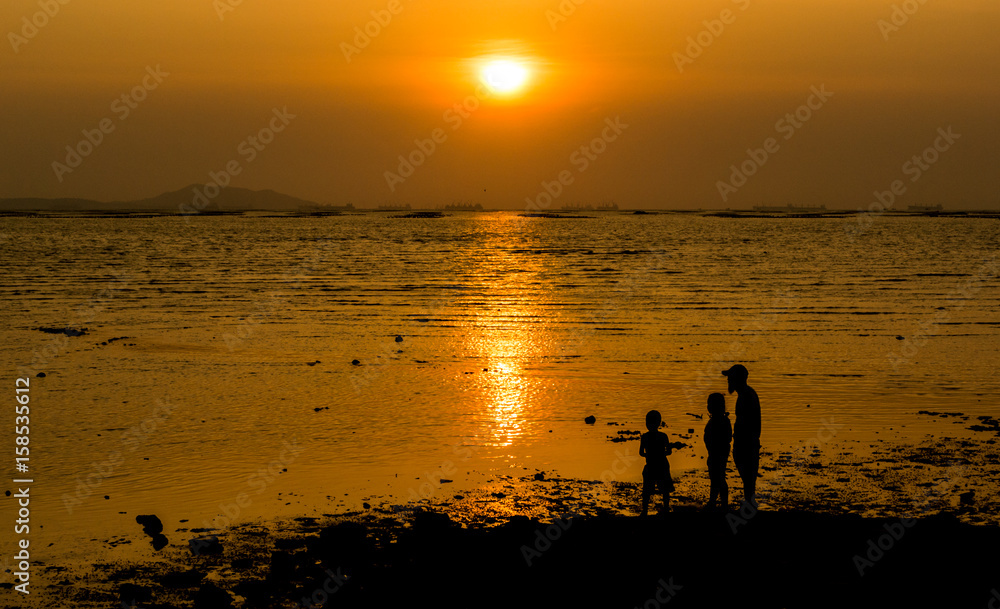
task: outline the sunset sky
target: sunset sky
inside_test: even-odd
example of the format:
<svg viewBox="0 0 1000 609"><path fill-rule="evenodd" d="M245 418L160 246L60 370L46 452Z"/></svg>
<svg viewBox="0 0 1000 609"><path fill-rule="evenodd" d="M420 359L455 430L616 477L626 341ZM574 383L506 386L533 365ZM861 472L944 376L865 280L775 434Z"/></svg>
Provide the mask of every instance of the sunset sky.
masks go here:
<svg viewBox="0 0 1000 609"><path fill-rule="evenodd" d="M0 197L83 197L104 200L139 199L213 179L233 167L232 186L269 189L322 203L441 205L462 199L490 207L523 208L549 186L554 206L612 200L625 207L720 208L770 204L804 204L853 209L866 206L899 179L906 186L896 205L943 205L954 208L1000 208L996 177L1000 152L1000 4L994 0L937 0L890 2L867 0L688 0L654 1L554 0L340 0L336 1L180 0L158 3L117 0L5 0L0 18L4 40L0 56ZM485 65L495 60L511 61L526 81L505 94L483 85ZM733 165L754 170L744 183L733 179ZM747 149L766 152L766 162L752 161ZM410 173L399 156L422 161Z"/></svg>

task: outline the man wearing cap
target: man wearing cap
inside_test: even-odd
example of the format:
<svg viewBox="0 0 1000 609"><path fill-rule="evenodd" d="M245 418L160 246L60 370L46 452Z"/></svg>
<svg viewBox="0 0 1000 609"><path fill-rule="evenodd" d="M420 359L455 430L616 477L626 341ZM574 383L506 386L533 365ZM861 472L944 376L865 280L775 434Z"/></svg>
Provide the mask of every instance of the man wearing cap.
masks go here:
<svg viewBox="0 0 1000 609"><path fill-rule="evenodd" d="M737 364L721 373L728 378L728 390L731 395L735 391L738 395L735 407L736 420L734 425L732 457L743 482L745 502L757 508L755 497L756 481L759 465L761 422L761 413L758 395L747 383L748 371L743 365Z"/></svg>

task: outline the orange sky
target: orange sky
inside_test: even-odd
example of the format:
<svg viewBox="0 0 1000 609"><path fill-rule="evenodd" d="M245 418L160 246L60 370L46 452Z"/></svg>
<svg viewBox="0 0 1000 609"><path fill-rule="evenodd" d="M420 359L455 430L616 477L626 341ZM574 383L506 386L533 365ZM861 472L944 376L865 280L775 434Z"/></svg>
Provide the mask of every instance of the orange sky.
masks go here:
<svg viewBox="0 0 1000 609"><path fill-rule="evenodd" d="M142 198L212 179L231 167L239 167L230 184L253 189L271 189L324 203L440 205L462 199L493 207L523 208L550 187L552 206L613 200L626 207L712 208L794 203L843 208L868 207L875 190L887 190L898 179L906 186L899 204L938 204L962 208L1000 208L994 176L1000 159L1000 36L1000 4L992 0L929 0L892 3L856 0L673 0L669 1L523 0L464 2L449 0L285 0L173 0L161 3L86 0L5 0L0 25L5 38L0 54L0 196L83 197L110 200ZM486 56L514 57L533 69L528 86L517 95L468 99L480 84L477 71ZM407 178L399 155L422 161ZM271 127L266 144L246 142ZM272 121L276 107L295 117ZM359 39L355 27L378 34ZM812 90L833 93L821 101Z"/></svg>

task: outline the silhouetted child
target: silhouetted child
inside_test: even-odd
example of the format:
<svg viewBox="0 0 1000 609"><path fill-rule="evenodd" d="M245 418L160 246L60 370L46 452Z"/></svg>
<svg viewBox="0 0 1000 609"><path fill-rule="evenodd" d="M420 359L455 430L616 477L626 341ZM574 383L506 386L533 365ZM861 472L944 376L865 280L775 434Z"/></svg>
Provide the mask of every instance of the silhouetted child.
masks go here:
<svg viewBox="0 0 1000 609"><path fill-rule="evenodd" d="M680 448L685 445L678 443L670 443L666 433L658 431L662 419L660 413L652 409L646 416L646 425L648 432L643 434L640 439L639 455L646 458L646 464L643 470L642 507L642 516L647 516L650 497L658 486L663 498L663 512L669 511L670 493L675 489L671 478L667 455L671 454L673 448Z"/></svg>
<svg viewBox="0 0 1000 609"><path fill-rule="evenodd" d="M720 393L713 393L708 396L707 407L710 418L705 427L704 439L708 454L707 460L710 482L710 496L707 507L712 510L715 506L717 498L721 496L721 506L724 511L729 505L729 490L726 478L726 472L730 451L730 443L732 439L732 426L725 408L725 396Z"/></svg>

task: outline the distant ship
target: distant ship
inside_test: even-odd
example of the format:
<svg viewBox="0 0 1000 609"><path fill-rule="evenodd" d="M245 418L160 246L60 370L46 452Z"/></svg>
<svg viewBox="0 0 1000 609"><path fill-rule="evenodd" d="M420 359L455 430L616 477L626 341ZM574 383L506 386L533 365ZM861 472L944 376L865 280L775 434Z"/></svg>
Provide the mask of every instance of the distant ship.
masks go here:
<svg viewBox="0 0 1000 609"><path fill-rule="evenodd" d="M574 212L589 211L593 211L593 207L590 205L583 205L570 204L559 207L559 211L566 212Z"/></svg>
<svg viewBox="0 0 1000 609"><path fill-rule="evenodd" d="M607 202L599 204L594 210L599 212L606 211L618 211L618 207L616 203L612 201L613 202Z"/></svg>
<svg viewBox="0 0 1000 609"><path fill-rule="evenodd" d="M939 204L935 206L932 206L909 205L906 211L913 212L938 212L943 210L943 206Z"/></svg>
<svg viewBox="0 0 1000 609"><path fill-rule="evenodd" d="M809 213L826 212L826 205L814 206L799 206L795 205L777 206L763 206L753 206L753 211L759 212L776 213L786 213L790 212L797 213Z"/></svg>
<svg viewBox="0 0 1000 609"><path fill-rule="evenodd" d="M445 205L444 210L447 211L464 211L468 212L483 211L483 207L479 204L465 203L455 203L451 204Z"/></svg>
<svg viewBox="0 0 1000 609"><path fill-rule="evenodd" d="M398 206L400 205L379 205L376 211L395 212L403 212L410 211L412 207L408 204Z"/></svg>

